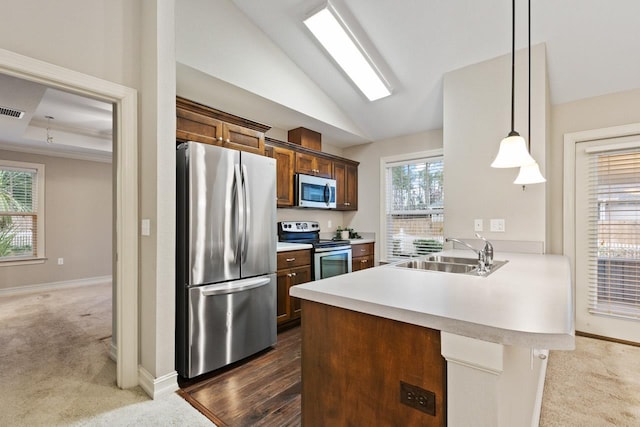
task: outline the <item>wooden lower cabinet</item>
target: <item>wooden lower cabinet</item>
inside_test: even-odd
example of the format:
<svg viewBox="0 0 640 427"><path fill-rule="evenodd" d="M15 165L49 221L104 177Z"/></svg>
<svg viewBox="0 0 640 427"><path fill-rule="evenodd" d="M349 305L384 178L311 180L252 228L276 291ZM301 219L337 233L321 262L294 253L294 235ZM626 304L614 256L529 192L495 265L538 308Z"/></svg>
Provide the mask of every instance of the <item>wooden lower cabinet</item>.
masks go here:
<svg viewBox="0 0 640 427"><path fill-rule="evenodd" d="M306 427L325 426L434 426L441 427L446 425L446 360L442 357L440 331L309 301L303 299L302 344L302 425ZM422 409L414 407L420 404Z"/></svg>
<svg viewBox="0 0 640 427"><path fill-rule="evenodd" d="M369 268L374 267L375 261L374 247L374 243L363 243L361 244L352 244L352 271L357 271Z"/></svg>
<svg viewBox="0 0 640 427"><path fill-rule="evenodd" d="M277 324L278 330L284 329L299 323L301 308L300 299L289 296L289 289L293 286L311 281L311 261L310 250L298 250L296 251L279 252L277 255L278 260L277 281Z"/></svg>

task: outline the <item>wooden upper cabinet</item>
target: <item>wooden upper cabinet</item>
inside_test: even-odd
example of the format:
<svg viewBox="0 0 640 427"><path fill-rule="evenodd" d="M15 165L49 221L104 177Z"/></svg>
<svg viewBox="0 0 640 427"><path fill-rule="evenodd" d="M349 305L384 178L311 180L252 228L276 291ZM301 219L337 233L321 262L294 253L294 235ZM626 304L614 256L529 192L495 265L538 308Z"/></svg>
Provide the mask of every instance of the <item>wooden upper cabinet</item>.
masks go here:
<svg viewBox="0 0 640 427"><path fill-rule="evenodd" d="M336 180L336 209L341 210L357 210L358 205L357 178L357 166L349 163L335 161L333 165L334 177Z"/></svg>
<svg viewBox="0 0 640 427"><path fill-rule="evenodd" d="M277 201L277 207L290 207L294 205L294 175L295 153L291 150L284 148L267 146L266 149L267 155L275 159L276 161L276 169L277 185L276 189Z"/></svg>
<svg viewBox="0 0 640 427"><path fill-rule="evenodd" d="M265 154L264 134L270 127L240 117L229 114L177 96L176 105L177 122L176 127L176 138L178 143L188 141L195 141L263 155Z"/></svg>
<svg viewBox="0 0 640 427"><path fill-rule="evenodd" d="M295 172L329 178L331 178L333 173L333 161L329 159L302 152L295 152Z"/></svg>
<svg viewBox="0 0 640 427"><path fill-rule="evenodd" d="M201 113L191 111L177 106L177 127L176 136L177 140L182 142L187 141L195 141L204 143L217 145L219 139L223 134L221 121Z"/></svg>
<svg viewBox="0 0 640 427"><path fill-rule="evenodd" d="M263 155L264 153L264 133L232 124L223 123L222 141L221 145L224 147L250 152Z"/></svg>

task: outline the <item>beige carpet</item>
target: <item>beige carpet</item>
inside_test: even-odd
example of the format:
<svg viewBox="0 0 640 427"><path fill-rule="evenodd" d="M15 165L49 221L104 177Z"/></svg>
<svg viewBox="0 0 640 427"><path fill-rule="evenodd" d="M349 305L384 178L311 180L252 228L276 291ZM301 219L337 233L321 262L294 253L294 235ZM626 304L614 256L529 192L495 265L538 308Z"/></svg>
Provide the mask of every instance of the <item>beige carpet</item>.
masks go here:
<svg viewBox="0 0 640 427"><path fill-rule="evenodd" d="M108 358L108 349L111 338L111 284L57 290L43 293L0 297L0 426L212 426L211 422L176 394L152 401L139 387L128 390L121 390L115 386L115 363Z"/></svg>
<svg viewBox="0 0 640 427"><path fill-rule="evenodd" d="M640 426L640 348L583 337L576 337L576 350L569 352L552 351L549 357L540 424L541 427L569 427Z"/></svg>

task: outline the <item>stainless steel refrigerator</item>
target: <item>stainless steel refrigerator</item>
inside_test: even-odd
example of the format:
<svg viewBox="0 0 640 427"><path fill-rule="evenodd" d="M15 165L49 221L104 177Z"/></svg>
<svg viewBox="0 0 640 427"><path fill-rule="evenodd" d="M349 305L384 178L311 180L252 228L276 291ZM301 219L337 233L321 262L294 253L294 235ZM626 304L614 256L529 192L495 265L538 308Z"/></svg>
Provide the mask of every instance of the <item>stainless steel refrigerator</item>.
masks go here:
<svg viewBox="0 0 640 427"><path fill-rule="evenodd" d="M195 142L185 142L177 148L176 278L176 369L182 377L191 378L235 362L276 344L276 178L275 159Z"/></svg>

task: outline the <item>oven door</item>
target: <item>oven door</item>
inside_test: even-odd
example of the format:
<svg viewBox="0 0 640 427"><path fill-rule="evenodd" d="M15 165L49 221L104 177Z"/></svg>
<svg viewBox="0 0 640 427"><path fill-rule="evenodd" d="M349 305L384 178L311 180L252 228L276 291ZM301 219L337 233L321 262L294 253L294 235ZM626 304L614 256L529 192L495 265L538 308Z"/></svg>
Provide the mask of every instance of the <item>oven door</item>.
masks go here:
<svg viewBox="0 0 640 427"><path fill-rule="evenodd" d="M318 280L338 275L352 272L352 255L351 246L344 248L319 248L314 250L314 280Z"/></svg>

